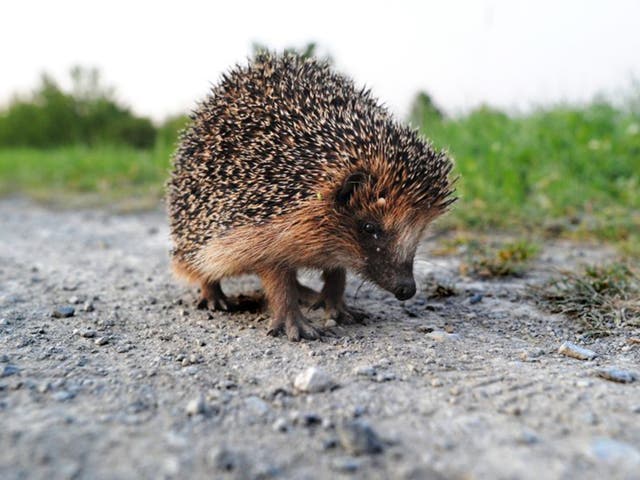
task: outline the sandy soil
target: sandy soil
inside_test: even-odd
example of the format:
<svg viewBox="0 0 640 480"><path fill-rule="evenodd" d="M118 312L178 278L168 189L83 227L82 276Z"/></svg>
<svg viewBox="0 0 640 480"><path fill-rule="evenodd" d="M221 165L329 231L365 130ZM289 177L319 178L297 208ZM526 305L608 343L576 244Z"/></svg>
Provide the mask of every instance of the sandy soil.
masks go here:
<svg viewBox="0 0 640 480"><path fill-rule="evenodd" d="M52 212L19 200L4 200L0 207L0 478L386 478L502 478L507 479L640 478L640 380L622 385L594 375L597 368L613 366L640 373L640 346L628 340L639 333L626 331L597 341L583 338L575 325L565 319L540 312L525 295L525 284L545 280L555 269L606 258L611 251L558 243L546 245L531 273L525 278L483 282L459 276L456 257L429 257L434 242L425 242L415 268L422 287L416 297L404 304L372 286L364 285L353 300L360 281L350 279L348 300L371 315L366 325L344 328L339 337L320 342L293 343L265 335L267 318L259 314L228 314L195 310L196 291L173 281L168 270L168 231L162 211L121 216L97 210ZM300 393L293 388L294 377L309 367L320 367L336 386L317 393ZM441 300L428 300L424 290L433 278L454 284L461 294ZM557 354L558 347L567 339L598 353L596 360L582 361ZM224 285L232 293L259 288L256 278L244 278ZM74 316L54 319L52 312L72 306ZM308 274L304 280L317 288L319 280ZM356 454L372 445L382 452ZM320 311L309 316L320 323Z"/></svg>

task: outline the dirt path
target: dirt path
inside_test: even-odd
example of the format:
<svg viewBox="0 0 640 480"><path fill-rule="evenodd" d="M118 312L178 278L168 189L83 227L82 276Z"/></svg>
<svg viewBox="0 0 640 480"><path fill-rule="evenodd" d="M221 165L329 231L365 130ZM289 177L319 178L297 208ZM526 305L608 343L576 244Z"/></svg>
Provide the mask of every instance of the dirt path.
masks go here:
<svg viewBox="0 0 640 480"><path fill-rule="evenodd" d="M525 283L544 279L555 266L566 266L608 255L606 251L594 251L561 244L547 246L529 277L498 282L480 282L459 276L454 257L417 262L418 278L433 276L453 282L462 294L442 300L427 300L423 292L404 305L385 293L366 285L359 290L357 305L372 315L367 325L347 328L339 339L297 344L265 336L266 320L261 315L229 315L194 310L195 291L172 281L167 268L167 228L161 212L119 216L99 211L51 212L21 201L0 201L0 478L336 478L550 478L640 478L640 381L622 385L594 376L596 367L613 366L640 372L640 346L626 343L628 333L594 341L582 340L567 320L542 314L522 296ZM298 373L313 365L322 368L338 388L310 394L298 394L291 384ZM590 348L600 355L593 361L579 361L555 353L565 339ZM259 287L250 277L226 285L230 292ZM54 309L68 305L76 310L70 318L51 318ZM348 422L355 419L370 426L379 438ZM351 279L348 292L351 303L359 281ZM352 452L369 448L383 453L356 455ZM470 296L482 291L482 301L470 303Z"/></svg>

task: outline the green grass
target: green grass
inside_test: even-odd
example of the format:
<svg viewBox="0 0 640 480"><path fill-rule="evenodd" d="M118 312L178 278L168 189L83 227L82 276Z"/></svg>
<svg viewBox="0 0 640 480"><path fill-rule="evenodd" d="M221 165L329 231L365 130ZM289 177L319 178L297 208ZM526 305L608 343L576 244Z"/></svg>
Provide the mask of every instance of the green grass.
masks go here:
<svg viewBox="0 0 640 480"><path fill-rule="evenodd" d="M467 253L468 262L466 267L471 274L481 278L487 278L524 275L530 263L537 255L540 247L524 239L511 242L491 244L469 243ZM460 268L465 269L465 264L462 264Z"/></svg>
<svg viewBox="0 0 640 480"><path fill-rule="evenodd" d="M586 234L625 244L630 251L640 243L640 127L640 111L624 111L605 102L595 102L583 107L557 106L525 115L511 116L486 108L477 110L462 118L441 119L427 111L422 119L415 119L423 132L436 146L447 148L455 160L460 179L458 189L460 199L451 218L454 224L467 228L482 229L545 228L550 232L581 236Z"/></svg>
<svg viewBox="0 0 640 480"><path fill-rule="evenodd" d="M160 197L168 174L172 147L158 145L152 150L139 150L124 146L110 146L86 147L82 146L62 147L45 150L25 148L0 149L0 194L24 192L37 198L50 198L63 197L74 194L98 194L105 199L118 198L129 196L145 196Z"/></svg>
<svg viewBox="0 0 640 480"><path fill-rule="evenodd" d="M542 307L554 313L561 313L575 321L580 322L589 336L610 335L616 328L640 328L640 279L637 272L627 265L619 263L605 265L593 265L584 267L582 273L567 272L553 279L541 286L531 287L532 296Z"/></svg>

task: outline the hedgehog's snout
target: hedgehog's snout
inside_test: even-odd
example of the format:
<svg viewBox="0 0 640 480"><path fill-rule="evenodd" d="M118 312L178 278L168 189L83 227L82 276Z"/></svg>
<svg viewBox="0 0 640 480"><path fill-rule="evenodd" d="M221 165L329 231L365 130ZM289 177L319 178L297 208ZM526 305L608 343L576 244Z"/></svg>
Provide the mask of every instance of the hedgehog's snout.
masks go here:
<svg viewBox="0 0 640 480"><path fill-rule="evenodd" d="M394 295L400 301L406 300L414 296L416 292L416 285L413 274L413 268L412 261L397 263L381 260L382 261L369 262L364 273L366 277Z"/></svg>
<svg viewBox="0 0 640 480"><path fill-rule="evenodd" d="M406 300L414 296L416 292L416 285L414 279L410 278L403 281L397 285L393 292L397 299L403 301L401 300Z"/></svg>

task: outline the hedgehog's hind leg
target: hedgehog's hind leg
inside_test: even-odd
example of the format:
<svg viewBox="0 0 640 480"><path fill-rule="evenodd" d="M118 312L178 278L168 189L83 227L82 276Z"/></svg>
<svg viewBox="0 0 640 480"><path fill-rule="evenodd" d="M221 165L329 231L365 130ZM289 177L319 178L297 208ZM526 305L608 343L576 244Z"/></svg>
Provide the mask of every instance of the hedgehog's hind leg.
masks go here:
<svg viewBox="0 0 640 480"><path fill-rule="evenodd" d="M309 287L300 283L299 281L296 281L299 299L299 303L304 306L311 307L317 303L320 299L320 293Z"/></svg>
<svg viewBox="0 0 640 480"><path fill-rule="evenodd" d="M201 296L196 305L198 309L206 309L210 307L214 309L229 312L256 311L262 308L262 299L258 297L241 295L236 298L227 297L223 291L219 280L213 281L201 280Z"/></svg>
<svg viewBox="0 0 640 480"><path fill-rule="evenodd" d="M216 310L230 311L230 302L228 298L222 290L220 281L212 281L202 280L200 286L200 297L196 305L198 309L206 309L210 306Z"/></svg>
<svg viewBox="0 0 640 480"><path fill-rule="evenodd" d="M322 275L324 284L317 301L311 308L317 308L324 307L328 317L339 324L345 324L362 323L367 316L365 312L347 306L344 301L344 294L346 286L346 271L342 268L336 269L324 270Z"/></svg>
<svg viewBox="0 0 640 480"><path fill-rule="evenodd" d="M284 331L290 341L298 341L302 339L317 340L323 334L311 324L302 314L299 303L300 299L297 279L295 270L281 267L274 267L270 269L264 269L259 273L272 314L272 319L267 334L275 336Z"/></svg>

